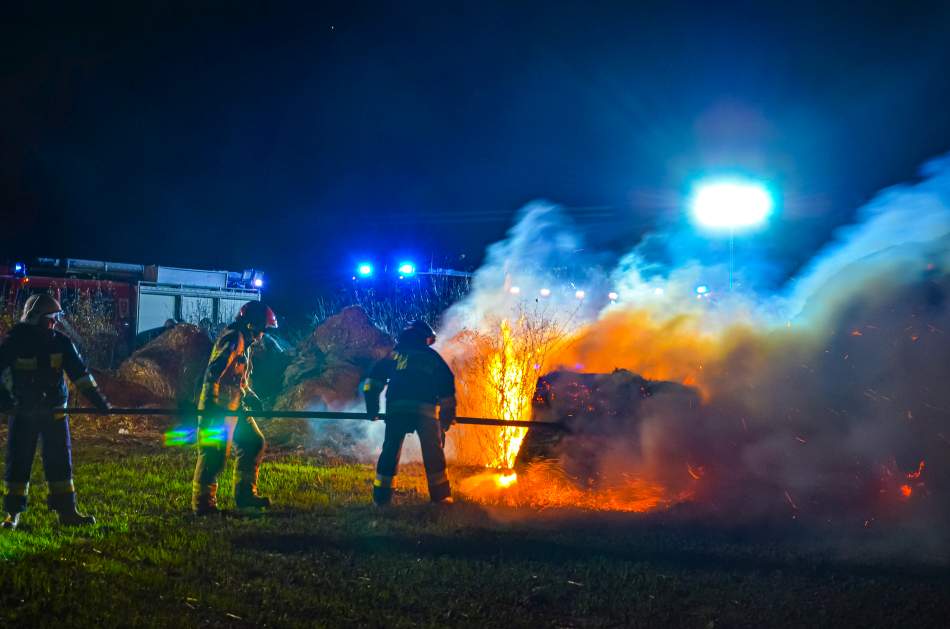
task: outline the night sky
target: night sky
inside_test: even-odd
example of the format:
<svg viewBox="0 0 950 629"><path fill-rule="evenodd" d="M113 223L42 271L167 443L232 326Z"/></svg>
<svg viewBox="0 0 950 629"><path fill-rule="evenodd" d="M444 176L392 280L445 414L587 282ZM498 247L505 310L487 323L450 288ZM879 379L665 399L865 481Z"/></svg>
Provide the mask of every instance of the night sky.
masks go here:
<svg viewBox="0 0 950 629"><path fill-rule="evenodd" d="M456 266L476 264L487 244L503 235L518 207L535 198L564 203L594 243L621 252L648 228L680 220L684 187L700 171L740 168L773 181L781 194L781 214L759 243L790 274L854 209L882 187L912 179L921 163L950 149L950 3L788 3L580 3L482 2L458 3L186 3L117 2L110 5L5 4L0 49L0 205L4 214L0 258L50 256L233 269L263 267L277 302L307 301L319 289L347 277L358 258L373 257L381 264L404 257Z"/></svg>

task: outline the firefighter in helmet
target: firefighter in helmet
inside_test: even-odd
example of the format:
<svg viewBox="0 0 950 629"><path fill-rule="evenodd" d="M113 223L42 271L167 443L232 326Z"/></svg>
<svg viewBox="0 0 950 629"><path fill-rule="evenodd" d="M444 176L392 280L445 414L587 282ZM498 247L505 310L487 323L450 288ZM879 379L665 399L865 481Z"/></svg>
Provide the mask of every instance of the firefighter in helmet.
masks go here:
<svg viewBox="0 0 950 629"><path fill-rule="evenodd" d="M236 454L234 499L238 509L260 509L270 507L270 499L258 495L257 488L258 473L265 446L264 437L255 420L248 416L228 416L228 412L243 409L247 411L262 410L262 402L248 384L252 369L250 357L252 345L261 341L266 330L277 327L276 317L272 309L260 302L250 301L239 310L234 322L223 330L215 342L205 374L199 400L198 458L194 475L192 507L196 515L207 515L217 513L217 477L224 466L228 445L229 425L233 425L233 447Z"/></svg>
<svg viewBox="0 0 950 629"><path fill-rule="evenodd" d="M376 364L364 386L367 413L372 417L378 416L380 408L380 395L387 386L384 444L377 465L373 494L373 501L380 506L388 504L391 499L403 443L407 433L416 432L419 437L430 497L434 503L452 503L450 486L446 473L446 462L443 449L445 433L455 420L456 407L454 375L440 355L430 347L435 342L435 333L429 325L422 321L414 321L399 335L397 345L388 357Z"/></svg>
<svg viewBox="0 0 950 629"><path fill-rule="evenodd" d="M48 506L58 512L60 523L70 526L95 524L95 517L78 513L72 474L71 445L68 419L62 410L67 406L68 398L66 375L96 408L107 412L110 407L71 340L54 328L62 310L58 301L47 293L33 295L26 301L22 318L0 342L0 375L9 369L13 393L0 383L0 412L10 412L5 477L7 493L2 501L6 515L2 523L3 528L16 528L21 514L27 507L30 476L37 443L42 440L42 459L45 476L49 487Z"/></svg>

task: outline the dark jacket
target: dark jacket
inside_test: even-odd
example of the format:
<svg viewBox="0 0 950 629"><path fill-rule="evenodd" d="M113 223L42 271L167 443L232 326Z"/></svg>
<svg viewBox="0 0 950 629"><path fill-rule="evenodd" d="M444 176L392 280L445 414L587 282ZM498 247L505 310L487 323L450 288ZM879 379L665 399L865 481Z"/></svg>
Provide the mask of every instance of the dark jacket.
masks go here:
<svg viewBox="0 0 950 629"><path fill-rule="evenodd" d="M438 353L423 343L399 343L388 357L378 362L371 371L364 389L367 398L368 410L373 411L375 399L377 409L379 396L384 387L388 386L386 397L388 413L398 413L402 412L434 414L435 406L441 404L451 404L454 408L455 378L450 368Z"/></svg>
<svg viewBox="0 0 950 629"><path fill-rule="evenodd" d="M0 342L0 374L10 368L12 377L12 399L6 387L0 386L0 407L6 401L8 406L12 404L17 412L46 412L65 407L68 401L68 390L65 378L67 375L92 403L101 409L107 408L107 404L74 344L64 334L41 326L18 322Z"/></svg>

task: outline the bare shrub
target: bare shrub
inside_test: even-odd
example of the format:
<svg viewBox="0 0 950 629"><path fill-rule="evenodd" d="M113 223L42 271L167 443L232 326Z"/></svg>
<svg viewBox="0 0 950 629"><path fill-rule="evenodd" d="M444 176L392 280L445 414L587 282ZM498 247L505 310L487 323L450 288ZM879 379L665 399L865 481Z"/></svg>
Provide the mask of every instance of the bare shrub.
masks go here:
<svg viewBox="0 0 950 629"><path fill-rule="evenodd" d="M375 287L356 286L340 294L318 298L312 320L314 327L351 305L357 305L366 313L373 325L394 337L413 319L423 319L435 327L445 310L466 296L470 289L470 278L432 275L420 277L400 284Z"/></svg>
<svg viewBox="0 0 950 629"><path fill-rule="evenodd" d="M64 315L62 321L62 326L70 337L75 341L90 366L101 369L107 369L113 366L118 348L119 334L114 321L114 303L112 298L101 291L74 291L63 301Z"/></svg>
<svg viewBox="0 0 950 629"><path fill-rule="evenodd" d="M510 318L494 317L481 331L465 330L452 339L452 367L456 377L460 414L514 420L530 420L531 403L538 378L550 369L549 360L567 339L572 315L560 317L541 307L522 307ZM527 429L512 427L492 428L461 426L453 435L454 454L459 461L505 468L512 466Z"/></svg>

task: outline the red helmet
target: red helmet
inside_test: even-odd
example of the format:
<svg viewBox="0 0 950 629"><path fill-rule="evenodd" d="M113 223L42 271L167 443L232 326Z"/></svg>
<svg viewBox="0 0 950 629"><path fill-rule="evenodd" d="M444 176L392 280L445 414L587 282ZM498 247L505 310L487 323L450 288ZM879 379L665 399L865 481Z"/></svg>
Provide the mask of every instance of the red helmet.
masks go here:
<svg viewBox="0 0 950 629"><path fill-rule="evenodd" d="M272 309L262 302L256 301L250 301L241 307L235 319L236 323L242 323L247 325L258 331L262 331L266 329L278 328L276 316Z"/></svg>

